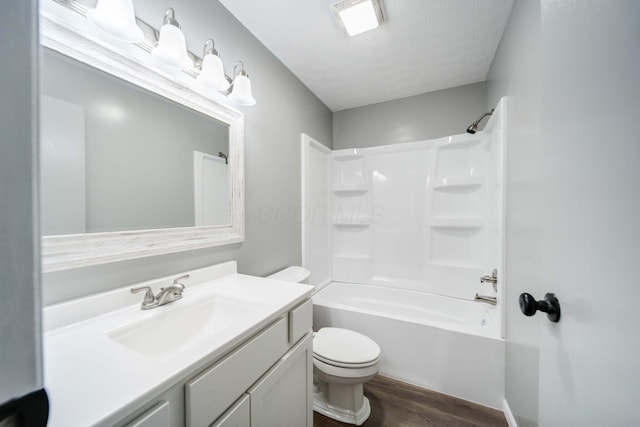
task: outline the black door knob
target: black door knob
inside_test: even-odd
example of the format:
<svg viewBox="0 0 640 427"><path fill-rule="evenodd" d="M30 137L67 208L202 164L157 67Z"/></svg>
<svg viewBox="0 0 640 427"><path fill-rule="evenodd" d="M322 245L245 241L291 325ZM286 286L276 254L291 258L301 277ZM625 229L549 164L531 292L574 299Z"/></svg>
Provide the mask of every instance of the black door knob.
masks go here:
<svg viewBox="0 0 640 427"><path fill-rule="evenodd" d="M519 298L520 311L527 316L533 316L537 311L541 311L547 313L547 316L550 321L555 323L559 321L561 312L560 309L560 305L558 300L553 293L547 293L544 300L536 301L532 295L528 293L522 293Z"/></svg>

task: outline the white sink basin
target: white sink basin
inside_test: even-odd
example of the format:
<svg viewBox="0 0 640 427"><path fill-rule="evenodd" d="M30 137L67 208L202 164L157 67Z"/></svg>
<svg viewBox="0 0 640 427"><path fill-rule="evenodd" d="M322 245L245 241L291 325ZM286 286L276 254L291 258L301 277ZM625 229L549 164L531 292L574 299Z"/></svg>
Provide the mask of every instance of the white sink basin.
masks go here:
<svg viewBox="0 0 640 427"><path fill-rule="evenodd" d="M231 326L253 310L251 306L235 301L213 297L193 303L182 300L141 313L145 317L105 331L106 335L115 342L142 355L154 357L161 357L172 356L188 347L190 343L199 342L199 338L205 331L208 337Z"/></svg>

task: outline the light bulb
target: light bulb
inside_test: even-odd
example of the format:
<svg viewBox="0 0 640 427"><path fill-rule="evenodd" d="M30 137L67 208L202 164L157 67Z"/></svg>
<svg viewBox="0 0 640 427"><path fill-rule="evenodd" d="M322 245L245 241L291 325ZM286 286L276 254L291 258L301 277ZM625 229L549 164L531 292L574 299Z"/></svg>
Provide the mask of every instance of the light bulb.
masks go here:
<svg viewBox="0 0 640 427"><path fill-rule="evenodd" d="M165 13L164 24L161 28L157 46L150 53L164 65L173 68L184 69L193 67L193 62L187 53L185 37L174 17L174 11L170 7Z"/></svg>
<svg viewBox="0 0 640 427"><path fill-rule="evenodd" d="M221 60L213 46L213 40L209 39L205 44L205 48L200 73L196 78L197 82L206 88L218 91L227 91L230 85L225 76L223 64Z"/></svg>
<svg viewBox="0 0 640 427"><path fill-rule="evenodd" d="M252 96L251 82L246 74L240 74L235 77L233 84L232 91L228 97L230 101L236 104L243 106L252 106L256 104L256 100Z"/></svg>
<svg viewBox="0 0 640 427"><path fill-rule="evenodd" d="M87 11L88 20L101 31L109 36L122 41L134 43L144 41L144 36L143 31L137 26L133 4L133 0L98 0L96 7Z"/></svg>

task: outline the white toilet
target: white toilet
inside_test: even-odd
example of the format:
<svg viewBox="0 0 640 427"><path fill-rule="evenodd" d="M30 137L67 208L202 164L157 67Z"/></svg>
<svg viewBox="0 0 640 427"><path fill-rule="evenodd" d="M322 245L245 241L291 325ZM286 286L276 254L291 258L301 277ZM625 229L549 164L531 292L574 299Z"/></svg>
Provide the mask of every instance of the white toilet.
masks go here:
<svg viewBox="0 0 640 427"><path fill-rule="evenodd" d="M314 333L313 345L314 385L313 410L326 416L345 423L360 425L366 421L371 411L369 400L363 394L363 384L374 377L379 370L380 358L380 348L376 342L364 335L347 329L326 327ZM309 278L310 272L302 267L293 266L267 277L272 279L303 283Z"/></svg>

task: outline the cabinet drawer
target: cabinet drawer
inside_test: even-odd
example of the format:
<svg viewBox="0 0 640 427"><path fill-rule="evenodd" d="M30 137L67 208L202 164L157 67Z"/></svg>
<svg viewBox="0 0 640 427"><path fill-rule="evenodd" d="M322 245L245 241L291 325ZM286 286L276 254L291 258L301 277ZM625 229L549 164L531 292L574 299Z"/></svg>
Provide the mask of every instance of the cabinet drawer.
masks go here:
<svg viewBox="0 0 640 427"><path fill-rule="evenodd" d="M190 381L185 386L186 400L185 404L187 425L191 427L202 427L209 426L266 371L287 351L287 319L281 318L248 342L227 356L215 365Z"/></svg>
<svg viewBox="0 0 640 427"><path fill-rule="evenodd" d="M238 400L231 409L230 409L214 424L210 427L250 427L250 399L248 394L245 394L242 398Z"/></svg>
<svg viewBox="0 0 640 427"><path fill-rule="evenodd" d="M289 343L294 344L308 332L312 328L313 310L312 300L308 300L306 301L289 312Z"/></svg>

